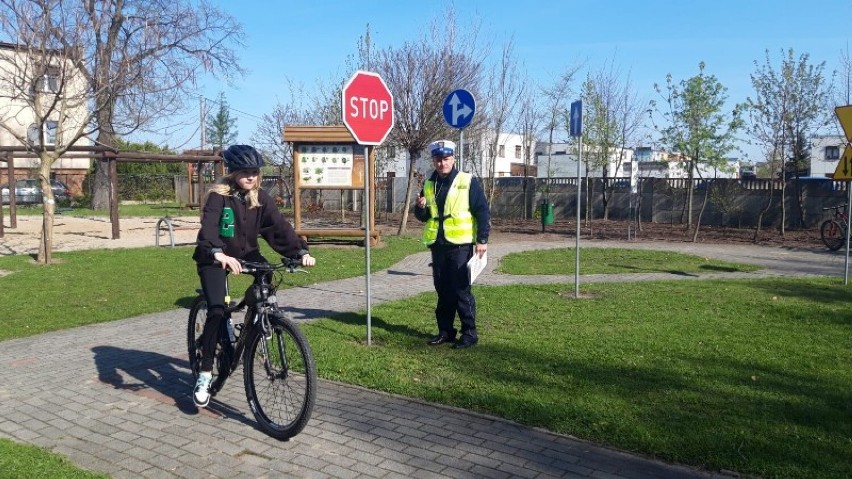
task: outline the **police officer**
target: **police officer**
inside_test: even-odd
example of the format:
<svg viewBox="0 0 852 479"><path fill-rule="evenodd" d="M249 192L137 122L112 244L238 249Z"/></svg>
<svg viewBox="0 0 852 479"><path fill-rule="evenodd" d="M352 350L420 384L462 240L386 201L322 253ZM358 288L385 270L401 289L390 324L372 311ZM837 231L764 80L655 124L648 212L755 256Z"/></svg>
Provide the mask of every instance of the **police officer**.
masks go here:
<svg viewBox="0 0 852 479"><path fill-rule="evenodd" d="M434 286L438 296L435 314L439 333L427 343L433 345L456 342L454 347L458 349L468 348L478 343L478 336L475 323L476 311L475 299L472 293L467 265L473 254L481 256L486 253L490 227L490 211L481 183L470 174L457 170L454 160L455 143L447 139L431 143L427 148L435 169L419 194L414 212L416 217L425 223L422 238L431 251ZM461 326L461 336L456 343L457 330L453 327L456 313L459 317Z"/></svg>

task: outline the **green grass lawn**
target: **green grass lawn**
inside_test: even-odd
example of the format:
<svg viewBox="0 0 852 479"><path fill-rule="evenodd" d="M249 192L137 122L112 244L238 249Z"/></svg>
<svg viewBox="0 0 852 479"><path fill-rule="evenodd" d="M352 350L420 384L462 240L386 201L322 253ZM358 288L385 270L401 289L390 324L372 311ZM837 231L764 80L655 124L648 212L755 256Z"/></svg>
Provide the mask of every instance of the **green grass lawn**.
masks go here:
<svg viewBox="0 0 852 479"><path fill-rule="evenodd" d="M43 449L32 446L17 444L11 441L0 438L0 479L62 478L67 479L90 479L107 478L107 475L95 473L80 469L61 456L50 453Z"/></svg>
<svg viewBox="0 0 852 479"><path fill-rule="evenodd" d="M39 307L5 307L2 319L4 327L0 329L0 340L36 334L64 328L96 323L189 306L194 298L199 282L192 256L193 247L162 248L151 247L134 249L87 250L54 253L55 265L34 265L31 257L26 255L0 257L0 270L9 273L0 277L0 304L19 304L24 297L27 303ZM310 274L285 275L285 286L296 286L361 275L364 271L364 248L320 246L311 248L319 262L319 266L310 270ZM370 249L373 270L386 268L412 253L423 251L422 243L412 238L387 237L384 247ZM241 296L251 279L247 274L239 277L232 277L231 286L235 296ZM275 261L279 257L262 242L265 258Z"/></svg>
<svg viewBox="0 0 852 479"><path fill-rule="evenodd" d="M733 263L676 252L619 248L581 248L581 274L646 273L703 273L726 272L746 272L758 270L758 266ZM525 275L575 275L576 255L576 248L557 248L546 250L528 251L511 254L503 258L497 271L503 273Z"/></svg>
<svg viewBox="0 0 852 479"><path fill-rule="evenodd" d="M769 477L852 477L852 391L852 320L847 303L850 292L837 279L772 279L583 284L582 299L574 299L574 285L476 287L480 345L465 351L426 347L425 340L434 333L434 293L423 294L406 300L374 306L372 313L373 347L365 346L365 315L353 313L304 325L322 377L484 412L666 460L716 470L725 469ZM1 257L0 269L12 273L0 278L0 302L18 305L22 298L39 308L4 308L2 339L79 325L118 319L187 305L197 284L190 248L146 248L137 250L110 250L54 254L60 264L37 267L26 257ZM662 252L587 249L581 251L583 274L605 267L612 272L647 271L749 271L751 267ZM361 275L364 265L362 248L313 247L320 264L308 275L291 275L297 284ZM388 247L372 249L374 269L381 269L422 248L415 238L388 238ZM542 274L544 268L568 255L567 264L574 265L570 250L527 252L520 262L528 274ZM503 271L520 272L512 257L502 264ZM10 451L8 444L0 443L0 454Z"/></svg>
<svg viewBox="0 0 852 479"><path fill-rule="evenodd" d="M717 470L726 469L768 477L852 477L852 337L847 288L830 279L763 279L727 281L684 281L585 285L581 290L588 299L573 299L573 285L477 287L479 346L463 351L424 344L434 330L432 293L373 308L372 316L374 348L364 346L364 316L350 314L304 326L323 377L482 412L671 461Z"/></svg>

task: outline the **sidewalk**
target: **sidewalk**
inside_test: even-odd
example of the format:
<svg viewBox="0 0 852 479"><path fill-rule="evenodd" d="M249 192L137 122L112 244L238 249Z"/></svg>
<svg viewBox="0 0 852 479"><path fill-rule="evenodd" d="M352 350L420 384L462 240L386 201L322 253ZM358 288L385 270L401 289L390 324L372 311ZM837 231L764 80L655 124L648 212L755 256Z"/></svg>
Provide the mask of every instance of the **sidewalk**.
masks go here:
<svg viewBox="0 0 852 479"><path fill-rule="evenodd" d="M190 397L192 379L186 358L185 331L186 309L172 311L3 342L0 351L0 436L44 447L64 455L82 467L106 473L116 478L353 477L400 478L600 477L619 478L727 477L635 456L492 417L322 380L313 417L303 433L288 442L276 442L257 429L245 400L240 372L234 375L208 409L197 411ZM730 260L763 264L767 270L735 276L754 277L773 275L843 275L843 255L747 246L637 243L629 247L675 249ZM294 315L298 321L365 309L366 279L362 277L314 285L281 293L283 304L300 304ZM384 271L371 274L372 305L432 290L428 253L418 253ZM490 285L554 281L553 277L516 277L492 273L500 257L512 251L573 245L528 242L520 244L493 244L489 249L489 266L479 280ZM686 276L664 273L632 275L581 276L581 282L728 277L732 274ZM622 243L593 243L585 246L626 246ZM555 279L573 283L573 276Z"/></svg>

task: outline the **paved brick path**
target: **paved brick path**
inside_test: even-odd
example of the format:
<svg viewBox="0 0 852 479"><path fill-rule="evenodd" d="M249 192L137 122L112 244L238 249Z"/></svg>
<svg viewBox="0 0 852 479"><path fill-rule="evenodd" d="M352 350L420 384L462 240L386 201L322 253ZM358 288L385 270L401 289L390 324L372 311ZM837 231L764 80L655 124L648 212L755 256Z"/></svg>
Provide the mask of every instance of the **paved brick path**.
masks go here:
<svg viewBox="0 0 852 479"><path fill-rule="evenodd" d="M156 477L200 478L205 477L339 477L416 478L587 477L618 478L724 477L631 455L491 417L322 380L314 415L303 433L287 443L272 440L257 429L244 397L241 373L235 374L208 410L196 411L189 395L192 380L185 355L185 309L2 342L0 349L0 436L45 447L69 457L75 464L119 478ZM768 248L640 243L631 247L659 247L764 264L768 270L739 276L803 274L843 275L843 256ZM295 317L306 320L340 312L365 310L364 277L313 285L310 290L288 290L284 303L301 305ZM373 305L432 289L427 254L421 252L370 278ZM491 272L499 257L512 250L556 247L560 244L530 242L522 244L493 244L489 251L490 265L481 278L482 284L555 281L553 277L516 278ZM581 282L653 279L691 279L699 276L656 274L581 277ZM573 276L557 279L572 283Z"/></svg>

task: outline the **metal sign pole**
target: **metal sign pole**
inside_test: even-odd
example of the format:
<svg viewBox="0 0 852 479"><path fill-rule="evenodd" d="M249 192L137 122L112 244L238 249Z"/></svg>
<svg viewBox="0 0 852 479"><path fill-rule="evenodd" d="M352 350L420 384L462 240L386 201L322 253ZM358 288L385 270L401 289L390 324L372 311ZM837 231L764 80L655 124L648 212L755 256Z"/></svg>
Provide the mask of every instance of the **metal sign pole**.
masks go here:
<svg viewBox="0 0 852 479"><path fill-rule="evenodd" d="M464 171L463 144L463 140L464 136L463 133L464 129L460 129L459 132L460 132L460 136L458 148L459 158L459 171Z"/></svg>
<svg viewBox="0 0 852 479"><path fill-rule="evenodd" d="M849 215L850 211L850 206L852 206L852 182L846 181L847 194L848 193L847 197L846 216L847 216L846 223L846 250L844 265L844 285L848 285L849 279L849 274L850 234L850 222Z"/></svg>
<svg viewBox="0 0 852 479"><path fill-rule="evenodd" d="M365 177L364 202L363 207L365 222L365 259L366 281L367 326L367 345L371 346L371 231L370 226L372 215L372 206L370 200L370 150L369 146L365 146Z"/></svg>
<svg viewBox="0 0 852 479"><path fill-rule="evenodd" d="M578 150L577 157L577 171L576 220L575 253L575 298L579 300L580 294L579 290L580 280L580 234L581 228L580 224L581 218L581 188L582 184L581 179L582 147L582 100L578 100L571 103L570 110L569 130L570 136L577 138L577 146Z"/></svg>
<svg viewBox="0 0 852 479"><path fill-rule="evenodd" d="M576 216L575 258L575 298L579 298L580 295L579 290L580 276L579 278L580 266L580 230L581 208L580 204L581 200L581 176L580 165L582 161L582 135L578 139L577 181Z"/></svg>

